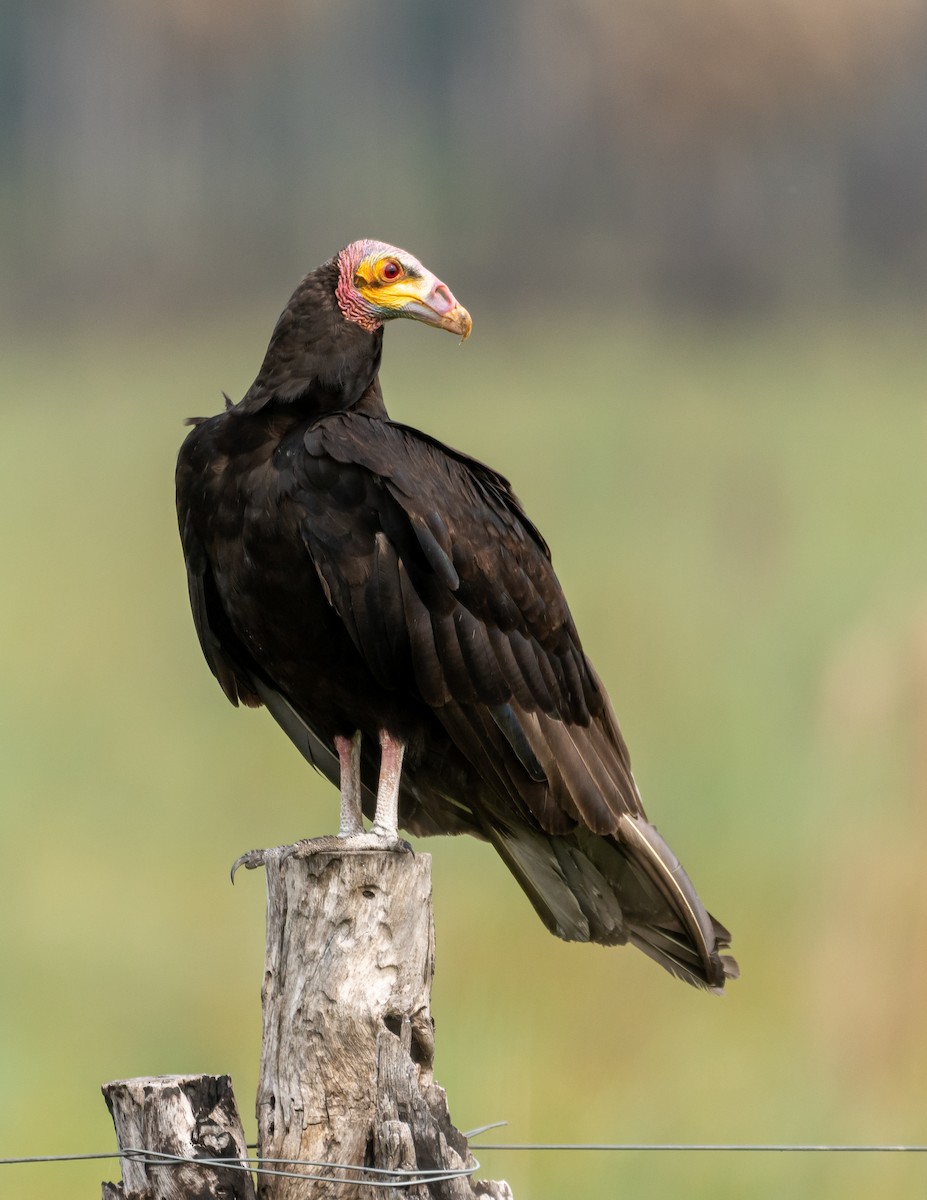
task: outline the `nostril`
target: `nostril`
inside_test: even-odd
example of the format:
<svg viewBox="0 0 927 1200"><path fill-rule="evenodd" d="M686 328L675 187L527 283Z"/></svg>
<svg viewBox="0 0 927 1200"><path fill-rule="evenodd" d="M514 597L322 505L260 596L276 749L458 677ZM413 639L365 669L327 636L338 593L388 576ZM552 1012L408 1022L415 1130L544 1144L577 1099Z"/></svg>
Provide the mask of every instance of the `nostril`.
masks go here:
<svg viewBox="0 0 927 1200"><path fill-rule="evenodd" d="M448 311L455 307L456 302L448 287L442 283L438 283L433 290L432 294L434 307L443 311Z"/></svg>

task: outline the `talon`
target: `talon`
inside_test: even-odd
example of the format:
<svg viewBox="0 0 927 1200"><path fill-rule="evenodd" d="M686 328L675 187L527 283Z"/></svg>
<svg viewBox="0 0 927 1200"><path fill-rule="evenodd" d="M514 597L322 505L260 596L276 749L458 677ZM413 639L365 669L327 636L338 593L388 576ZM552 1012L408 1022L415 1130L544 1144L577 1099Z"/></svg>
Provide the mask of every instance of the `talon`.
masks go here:
<svg viewBox="0 0 927 1200"><path fill-rule="evenodd" d="M239 856L232 865L230 873L231 882L234 886L236 872L243 866L248 870L252 870L265 865L265 850L252 850Z"/></svg>

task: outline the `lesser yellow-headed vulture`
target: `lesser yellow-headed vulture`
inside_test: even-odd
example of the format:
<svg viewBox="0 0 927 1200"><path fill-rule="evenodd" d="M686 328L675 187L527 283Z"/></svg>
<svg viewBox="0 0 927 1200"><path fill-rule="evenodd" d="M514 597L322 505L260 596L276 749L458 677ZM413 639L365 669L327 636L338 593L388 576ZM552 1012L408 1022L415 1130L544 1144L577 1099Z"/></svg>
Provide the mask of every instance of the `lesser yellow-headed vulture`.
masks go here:
<svg viewBox="0 0 927 1200"><path fill-rule="evenodd" d="M405 316L467 338L472 320L445 284L406 251L370 240L352 243L303 279L276 324L260 372L242 400L214 417L195 420L180 452L177 474L178 512L194 619L206 661L232 704L265 705L309 762L341 789L340 835L360 847L397 847L399 827L417 835L469 832L492 842L550 930L564 939L635 945L682 980L718 991L736 971L727 931L708 914L675 856L645 816L624 741L601 681L584 653L545 542L502 475L429 436L388 418L378 379L385 322ZM365 833L362 812L374 822Z"/></svg>

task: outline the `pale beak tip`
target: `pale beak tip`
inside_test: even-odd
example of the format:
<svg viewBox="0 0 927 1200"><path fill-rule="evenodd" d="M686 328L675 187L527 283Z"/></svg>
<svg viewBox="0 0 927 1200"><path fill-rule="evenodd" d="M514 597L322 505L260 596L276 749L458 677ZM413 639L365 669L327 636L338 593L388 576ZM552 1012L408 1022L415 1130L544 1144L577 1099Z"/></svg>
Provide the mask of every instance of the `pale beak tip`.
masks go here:
<svg viewBox="0 0 927 1200"><path fill-rule="evenodd" d="M455 332L460 333L461 343L469 338L472 328L472 320L468 311L458 304L455 314Z"/></svg>

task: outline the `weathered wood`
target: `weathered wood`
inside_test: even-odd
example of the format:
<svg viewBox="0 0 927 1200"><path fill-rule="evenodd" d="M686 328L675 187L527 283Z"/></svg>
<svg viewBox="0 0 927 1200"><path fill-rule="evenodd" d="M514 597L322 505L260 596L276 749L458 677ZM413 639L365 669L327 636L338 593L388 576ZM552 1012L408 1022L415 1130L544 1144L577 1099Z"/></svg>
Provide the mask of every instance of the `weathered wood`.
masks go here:
<svg viewBox="0 0 927 1200"><path fill-rule="evenodd" d="M144 1149L191 1159L189 1165L146 1163L130 1157L122 1158L122 1183L103 1183L103 1200L255 1200L252 1176L241 1169L196 1163L196 1159L219 1158L237 1162L247 1158L246 1142L229 1077L202 1075L130 1079L106 1083L102 1090L114 1122L119 1150Z"/></svg>
<svg viewBox="0 0 927 1200"><path fill-rule="evenodd" d="M378 851L311 850L302 854L273 849L264 853L268 890L267 944L263 990L263 1045L257 1105L260 1157L427 1172L473 1165L466 1139L451 1124L443 1091L433 1081L434 1029L429 1007L434 955L430 856ZM460 1178L400 1190L366 1187L359 1172L313 1169L311 1173L346 1182L305 1181L259 1176L260 1200L382 1200L386 1197L451 1200L512 1196L507 1185Z"/></svg>

